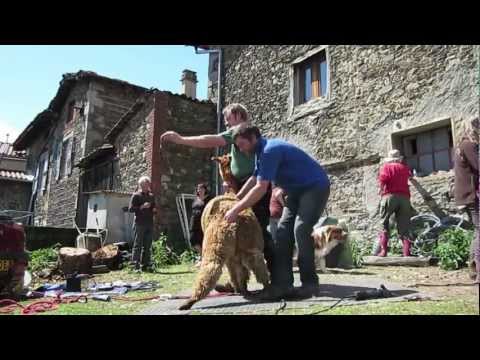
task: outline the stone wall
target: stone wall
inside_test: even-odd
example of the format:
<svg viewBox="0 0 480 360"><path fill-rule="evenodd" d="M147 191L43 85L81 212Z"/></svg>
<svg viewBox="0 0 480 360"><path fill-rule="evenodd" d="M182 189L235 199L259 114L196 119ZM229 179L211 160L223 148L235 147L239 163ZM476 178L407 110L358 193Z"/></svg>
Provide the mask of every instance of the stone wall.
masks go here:
<svg viewBox="0 0 480 360"><path fill-rule="evenodd" d="M109 130L113 127L118 120L133 104L139 96L143 95L146 89L134 86L129 86L125 84L114 81L91 81L87 95L89 102L88 134L86 141L86 152L87 154L104 143L104 137Z"/></svg>
<svg viewBox="0 0 480 360"><path fill-rule="evenodd" d="M161 197L160 202L162 210L161 225L171 237L177 239L181 238L181 229L175 199L178 194L194 194L196 184L203 182L209 183L212 192L214 188L213 174L214 164L210 159L215 153L215 149L198 149L177 145L167 145L161 152L162 169L161 182ZM211 103L207 102L193 101L184 97L171 94L168 98L168 113L164 129L176 131L182 135L187 136L216 133L216 107ZM187 202L187 206L192 204Z"/></svg>
<svg viewBox="0 0 480 360"><path fill-rule="evenodd" d="M145 100L145 105L133 116L115 139L115 146L118 158L119 178L116 182L120 191L133 192L137 187L138 178L142 175L150 176L152 180L152 186L155 194L159 212L156 219L155 238L159 236L161 232L167 233L172 240L183 241L176 203L176 196L182 193L193 194L195 186L198 182L212 182L213 165L209 158L213 155L213 150L194 149L183 146L168 145L160 149L159 144L159 139L164 130L173 130L185 135L214 134L216 127L216 116L214 104L207 102L193 101L185 97L163 92L156 92Z"/></svg>
<svg viewBox="0 0 480 360"><path fill-rule="evenodd" d="M472 45L458 46L383 46L249 45L222 46L224 52L223 105L233 102L243 102L251 113L253 122L269 137L279 137L294 143L307 151L324 164L346 164L357 161L360 165L353 164L339 169L329 170L333 189L329 205L330 214L350 218L352 226L365 231L366 237L372 237L377 220L376 211L378 200L376 178L379 166L378 160L362 163L362 159L383 156L392 147L391 136L397 120L404 129L426 124L441 118L449 118L453 124L455 140L459 137L459 122L478 114L478 49ZM330 82L327 97L312 100L305 104L294 106L292 91L292 63L309 52L321 48L326 49ZM422 184L443 210L448 211L453 210L451 202L446 201L443 195L448 190L450 175L441 175L419 179ZM429 208L427 202L412 188L414 205L420 210Z"/></svg>
<svg viewBox="0 0 480 360"><path fill-rule="evenodd" d="M154 103L152 97L127 124L115 140L115 148L117 152L118 162L118 172L116 175L116 190L126 192L132 192L136 191L139 177L144 175L152 177L149 168L146 153L146 149L149 138L149 132L152 126L149 117L153 113Z"/></svg>
<svg viewBox="0 0 480 360"><path fill-rule="evenodd" d="M7 210L28 211L29 202L30 200L31 188L32 186L30 182L23 182L7 180L0 180L0 210Z"/></svg>

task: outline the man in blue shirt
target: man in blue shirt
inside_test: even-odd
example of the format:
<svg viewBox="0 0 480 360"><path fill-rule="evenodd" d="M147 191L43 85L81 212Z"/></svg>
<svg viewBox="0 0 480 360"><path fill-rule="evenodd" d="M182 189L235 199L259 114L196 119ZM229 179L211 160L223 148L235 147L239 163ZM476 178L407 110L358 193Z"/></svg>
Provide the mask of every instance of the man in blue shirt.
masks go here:
<svg viewBox="0 0 480 360"><path fill-rule="evenodd" d="M276 236L273 240L274 246L271 286L265 289L258 297L263 300L277 300L294 295L302 297L310 297L318 293L319 283L315 268L314 253L314 244L311 235L314 226L320 217L326 206L330 191L330 182L325 171L318 162L298 147L278 139L266 139L262 137L258 128L247 124L243 124L236 127L233 133L233 137L235 144L242 152L256 155L256 162L255 171L253 175L242 188L237 195L240 200L225 216L227 221L234 222L241 211L252 206L260 200L267 190L270 182L274 182L285 190L287 196L283 213L279 222ZM294 291L293 265L292 260L295 240L298 248L298 263L302 285L300 289Z"/></svg>

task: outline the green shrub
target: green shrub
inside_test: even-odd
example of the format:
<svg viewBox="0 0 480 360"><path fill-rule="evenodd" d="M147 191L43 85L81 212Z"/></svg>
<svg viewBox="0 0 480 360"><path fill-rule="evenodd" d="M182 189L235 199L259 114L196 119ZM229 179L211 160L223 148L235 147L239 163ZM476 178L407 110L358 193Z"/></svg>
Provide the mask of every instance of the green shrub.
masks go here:
<svg viewBox="0 0 480 360"><path fill-rule="evenodd" d="M186 249L180 256L180 262L183 264L191 264L196 262L198 258L198 254L192 249Z"/></svg>
<svg viewBox="0 0 480 360"><path fill-rule="evenodd" d="M395 228L390 231L389 238L388 250L391 255L402 255L403 251L403 247L402 242L399 238L398 233L396 228Z"/></svg>
<svg viewBox="0 0 480 360"><path fill-rule="evenodd" d="M155 270L169 265L175 265L180 263L180 259L178 255L169 248L167 244L167 239L166 235L162 234L158 240L153 242L152 247L152 252L151 256L152 266Z"/></svg>
<svg viewBox="0 0 480 360"><path fill-rule="evenodd" d="M350 234L348 244L350 250L352 262L354 267L359 268L363 266L363 257L371 255L373 243L367 240L361 241Z"/></svg>
<svg viewBox="0 0 480 360"><path fill-rule="evenodd" d="M434 250L434 254L439 260L439 265L442 269L449 270L455 270L465 266L468 260L469 256L470 245L473 238L473 231L466 231L459 229L448 229L441 234L438 241L438 246Z"/></svg>
<svg viewBox="0 0 480 360"><path fill-rule="evenodd" d="M37 272L45 269L54 267L57 261L58 257L57 251L53 248L44 248L42 249L35 250L31 252L30 251L29 270L33 272Z"/></svg>

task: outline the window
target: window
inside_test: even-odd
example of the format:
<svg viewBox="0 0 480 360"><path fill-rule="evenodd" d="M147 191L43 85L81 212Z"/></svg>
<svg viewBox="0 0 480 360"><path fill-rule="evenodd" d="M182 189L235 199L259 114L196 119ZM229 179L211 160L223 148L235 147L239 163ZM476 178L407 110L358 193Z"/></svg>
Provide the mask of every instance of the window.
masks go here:
<svg viewBox="0 0 480 360"><path fill-rule="evenodd" d="M46 191L47 186L48 168L48 152L45 152L41 154L36 172L36 177L35 186L37 193L42 194Z"/></svg>
<svg viewBox="0 0 480 360"><path fill-rule="evenodd" d="M305 103L314 98L326 97L328 90L328 70L326 52L327 51L323 50L318 53L303 61L295 65L294 71L295 81L295 104L297 105Z"/></svg>
<svg viewBox="0 0 480 360"><path fill-rule="evenodd" d="M83 192L89 192L103 190L113 190L114 186L114 169L115 165L113 161L107 161L88 169L84 172L83 179Z"/></svg>
<svg viewBox="0 0 480 360"><path fill-rule="evenodd" d="M439 171L449 171L453 166L452 149L453 151L453 140L451 127L442 127L439 128L402 137L403 152L406 161L410 167L416 171L419 176L424 176Z"/></svg>
<svg viewBox="0 0 480 360"><path fill-rule="evenodd" d="M68 106L68 112L66 122L71 124L76 117L78 110L78 109L75 105L75 101L71 101Z"/></svg>
<svg viewBox="0 0 480 360"><path fill-rule="evenodd" d="M73 141L73 137L68 137L70 138L64 139L64 140L61 147L61 158L60 163L59 176L57 173L57 179L58 177L62 178L67 176L71 174L72 168L72 163Z"/></svg>

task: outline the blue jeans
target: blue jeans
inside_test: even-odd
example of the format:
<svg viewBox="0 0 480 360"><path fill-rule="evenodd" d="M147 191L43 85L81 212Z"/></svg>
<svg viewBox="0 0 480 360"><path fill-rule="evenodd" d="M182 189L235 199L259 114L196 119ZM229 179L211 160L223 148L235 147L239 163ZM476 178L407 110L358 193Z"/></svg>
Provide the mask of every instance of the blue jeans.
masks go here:
<svg viewBox="0 0 480 360"><path fill-rule="evenodd" d="M315 267L313 238L310 236L313 230L313 226L317 223L326 206L330 192L330 188L318 185L314 185L301 190L287 193L286 205L279 223L274 242L272 285L286 291L293 288L294 279L293 274L293 261L292 263L294 243L296 242L298 251L298 264L302 286L318 286L319 282Z"/></svg>

